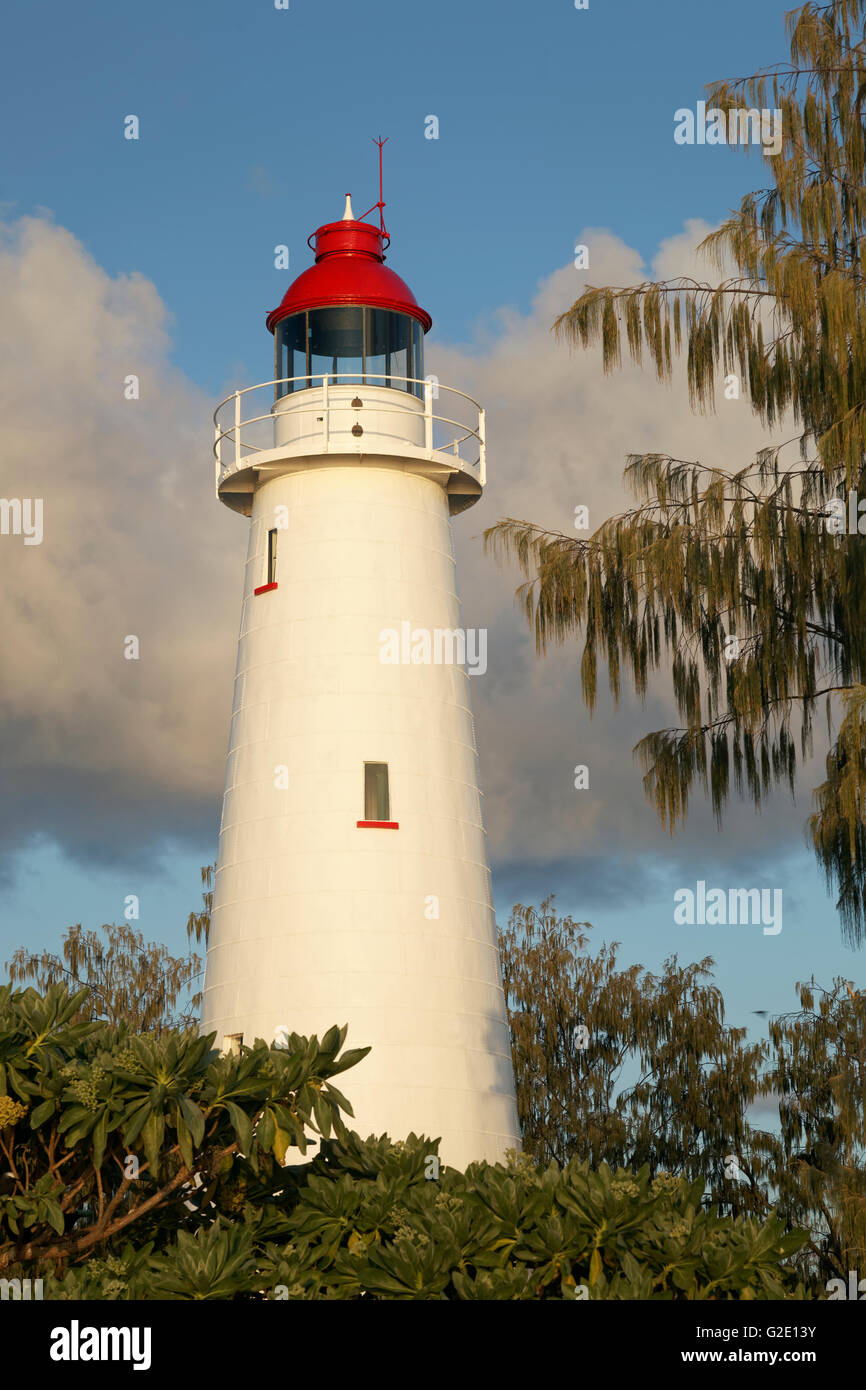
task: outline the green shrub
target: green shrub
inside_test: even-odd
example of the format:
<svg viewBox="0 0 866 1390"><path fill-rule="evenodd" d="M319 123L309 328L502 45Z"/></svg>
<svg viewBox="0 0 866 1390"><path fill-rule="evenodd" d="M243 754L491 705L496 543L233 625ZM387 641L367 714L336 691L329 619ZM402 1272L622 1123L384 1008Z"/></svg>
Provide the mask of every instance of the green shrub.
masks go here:
<svg viewBox="0 0 866 1390"><path fill-rule="evenodd" d="M346 1031L334 1028L320 1041L292 1035L285 1050L259 1042L236 1057L218 1057L209 1039L182 1032L134 1038L126 1029L74 1020L79 998L55 986L45 994L0 989L0 1158L0 1273L43 1278L46 1299L401 1299L781 1299L807 1296L787 1262L807 1239L805 1231L786 1232L778 1219L720 1218L702 1205L704 1182L573 1162L540 1170L526 1155L512 1155L507 1165L472 1164L465 1173L438 1164L437 1141L411 1135L404 1141L359 1137L346 1130L340 1115L352 1110L331 1079L358 1061L367 1049L340 1054ZM303 1150L308 1128L324 1137L313 1162L283 1166L293 1144Z"/></svg>

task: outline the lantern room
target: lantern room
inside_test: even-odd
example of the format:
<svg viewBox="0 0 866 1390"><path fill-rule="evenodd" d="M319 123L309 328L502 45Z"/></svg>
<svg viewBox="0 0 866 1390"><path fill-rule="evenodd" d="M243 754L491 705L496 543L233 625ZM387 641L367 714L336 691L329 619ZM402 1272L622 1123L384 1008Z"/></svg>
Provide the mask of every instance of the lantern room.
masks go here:
<svg viewBox="0 0 866 1390"><path fill-rule="evenodd" d="M383 228L355 219L348 194L343 220L321 226L310 239L316 261L293 282L279 307L268 315L267 326L274 333L276 396L320 387L326 375L333 382L351 385L367 385L398 390L423 398L424 358L423 339L432 322L403 280L384 264L388 237Z"/></svg>
<svg viewBox="0 0 866 1390"><path fill-rule="evenodd" d="M322 385L324 374L344 384L366 384L402 390L423 398L423 328L421 323L408 315L369 306L310 308L278 322L275 331L277 396Z"/></svg>

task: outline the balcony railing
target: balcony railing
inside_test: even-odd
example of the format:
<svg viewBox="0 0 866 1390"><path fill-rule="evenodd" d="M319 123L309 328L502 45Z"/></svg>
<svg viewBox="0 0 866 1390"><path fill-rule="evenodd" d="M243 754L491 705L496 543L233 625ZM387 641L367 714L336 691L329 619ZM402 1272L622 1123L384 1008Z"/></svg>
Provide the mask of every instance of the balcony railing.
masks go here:
<svg viewBox="0 0 866 1390"><path fill-rule="evenodd" d="M344 373L285 378L241 389L224 399L214 412L216 477L217 490L225 477L244 468L256 468L256 454L270 456L261 463L272 462L277 452L292 457L338 452L373 452L428 459L471 475L483 489L486 481L485 411L467 394L430 380L379 374ZM367 399L359 409L352 402L367 390ZM440 413L439 396L446 396L448 413ZM266 411L261 394L265 391L271 396ZM276 387L288 388L274 400Z"/></svg>

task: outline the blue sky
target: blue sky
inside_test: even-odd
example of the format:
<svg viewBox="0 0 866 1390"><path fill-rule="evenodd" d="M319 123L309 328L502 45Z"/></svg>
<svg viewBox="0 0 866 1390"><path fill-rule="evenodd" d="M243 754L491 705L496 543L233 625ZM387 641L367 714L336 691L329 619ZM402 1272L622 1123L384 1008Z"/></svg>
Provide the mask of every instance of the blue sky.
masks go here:
<svg viewBox="0 0 866 1390"><path fill-rule="evenodd" d="M590 10L577 12L571 2L412 5L386 0L366 9L344 0L293 0L285 12L267 3L38 5L9 5L3 28L8 61L0 99L7 138L0 156L0 202L7 221L34 212L69 230L110 277L139 273L152 282L169 312L170 361L209 398L272 375L272 346L263 318L309 261L306 239L318 224L340 217L347 190L359 215L377 198L375 135L387 136L384 179L392 263L435 319L429 343L478 352L478 332L508 305L526 315L541 281L569 262L582 227L606 228L649 263L660 245L695 217L714 224L763 178L758 157L675 146L673 112L701 100L706 82L749 73L786 55L782 4L732 0L720 8L686 0L590 0ZM657 857L622 879L616 862L588 878L578 857L527 863L512 854L494 860L498 911L556 890L562 906L596 922L595 939L620 939L623 965L637 958L655 969L671 950L690 958L715 953L733 1022L745 1023L752 1008L791 1008L793 982L812 973L862 975L861 958L842 948L832 907L799 832L780 850L771 871L791 889L783 941L765 937L747 961L733 939L690 938L640 888L653 880ZM145 848L131 887L129 864L76 863L47 839L8 859L0 897L0 960L20 943L54 947L66 925L120 919L125 894L140 894L144 934L182 948L185 914L199 903L198 867L213 856L220 807L214 800L211 835L195 823L160 854ZM698 875L683 862L683 883L711 877L724 860L708 820ZM274 246L290 246L290 274L273 269ZM123 120L139 116L140 140L123 139ZM438 116L439 140L425 140L425 117ZM209 440L202 436L201 468L207 473Z"/></svg>
<svg viewBox="0 0 866 1390"><path fill-rule="evenodd" d="M47 5L12 4L7 11L6 48L20 60L9 64L3 88L4 127L17 135L3 144L2 199L18 212L47 206L110 274L136 269L153 279L174 317L175 360L208 390L218 391L236 361L269 367L263 314L282 297L286 276L273 268L273 245L288 244L296 273L307 263L306 237L318 224L342 215L344 191L352 190L359 214L377 199L375 135L387 136L385 186L394 262L433 316L438 337L466 341L474 321L504 304L527 305L539 277L565 263L579 227L607 226L647 256L690 215L716 221L737 201L758 161L727 154L712 160L673 143L673 111L701 99L705 82L750 72L785 55L781 5L732 0L719 10L684 0L591 0L589 11L576 11L570 1L410 4L384 0L369 10L343 0L294 0L285 12L262 0L238 3L67 6ZM141 119L140 141L124 141L121 121L130 112ZM426 115L439 116L440 139L424 139Z"/></svg>

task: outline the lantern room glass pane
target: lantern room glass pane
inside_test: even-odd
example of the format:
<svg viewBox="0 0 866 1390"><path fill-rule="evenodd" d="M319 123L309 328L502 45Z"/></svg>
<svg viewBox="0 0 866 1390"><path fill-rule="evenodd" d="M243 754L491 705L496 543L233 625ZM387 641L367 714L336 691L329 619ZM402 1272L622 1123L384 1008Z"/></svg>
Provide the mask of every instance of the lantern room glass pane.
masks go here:
<svg viewBox="0 0 866 1390"><path fill-rule="evenodd" d="M413 369L411 375L421 384L424 378L424 329L420 322L411 319L412 329L413 355ZM413 393L423 399L423 385L419 384L413 387Z"/></svg>
<svg viewBox="0 0 866 1390"><path fill-rule="evenodd" d="M275 327L277 362L276 367L278 384L276 390L277 397L299 390L303 390L308 384L306 377L306 314L300 313L283 320ZM284 379L302 377L302 380L288 381Z"/></svg>
<svg viewBox="0 0 866 1390"><path fill-rule="evenodd" d="M386 310L371 308L366 311L366 372L371 385L382 385L418 394L418 389L402 378L409 378L419 375L414 369L414 344L413 329L415 321L406 315Z"/></svg>
<svg viewBox="0 0 866 1390"><path fill-rule="evenodd" d="M319 384L318 378L326 374L339 377L342 383L359 384L363 379L363 310L359 307L332 307L308 311L309 330L310 372L315 386Z"/></svg>

